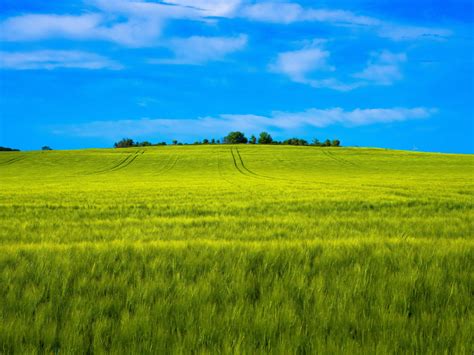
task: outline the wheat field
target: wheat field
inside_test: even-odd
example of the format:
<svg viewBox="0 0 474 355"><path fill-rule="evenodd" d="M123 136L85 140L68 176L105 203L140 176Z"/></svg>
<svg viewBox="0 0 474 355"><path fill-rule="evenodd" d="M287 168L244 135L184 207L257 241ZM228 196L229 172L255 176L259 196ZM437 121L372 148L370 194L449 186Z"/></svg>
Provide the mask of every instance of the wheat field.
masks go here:
<svg viewBox="0 0 474 355"><path fill-rule="evenodd" d="M0 353L130 353L287 353L442 353L473 354L474 243L473 238L474 155L452 155L360 148L332 148L248 145L201 145L119 149L0 153Z"/></svg>

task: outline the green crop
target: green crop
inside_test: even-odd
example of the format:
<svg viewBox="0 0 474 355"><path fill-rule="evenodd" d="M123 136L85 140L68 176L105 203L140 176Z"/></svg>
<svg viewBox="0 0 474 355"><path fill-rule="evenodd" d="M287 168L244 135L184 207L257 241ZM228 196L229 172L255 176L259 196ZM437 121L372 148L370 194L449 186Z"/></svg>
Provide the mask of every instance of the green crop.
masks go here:
<svg viewBox="0 0 474 355"><path fill-rule="evenodd" d="M243 145L202 145L126 149L0 153L0 353L281 353L442 353L473 354L474 244L473 237L474 156L368 149Z"/></svg>

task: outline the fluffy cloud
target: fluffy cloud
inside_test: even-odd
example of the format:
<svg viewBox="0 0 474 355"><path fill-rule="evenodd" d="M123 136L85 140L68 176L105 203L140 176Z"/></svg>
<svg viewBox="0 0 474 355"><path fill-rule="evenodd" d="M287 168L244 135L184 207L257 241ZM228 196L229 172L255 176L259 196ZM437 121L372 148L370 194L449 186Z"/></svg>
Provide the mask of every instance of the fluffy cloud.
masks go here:
<svg viewBox="0 0 474 355"><path fill-rule="evenodd" d="M361 87L369 85L390 85L404 77L401 71L401 64L407 60L405 53L393 53L387 50L379 52L372 53L366 66L362 71L352 75L355 80L345 82L328 75L328 72L332 72L337 71L335 67L329 64L330 52L321 47L323 42L319 41L315 41L311 45L299 50L279 53L275 61L269 67L270 71L284 75L294 82L309 85L315 88L327 88L339 91L349 91Z"/></svg>
<svg viewBox="0 0 474 355"><path fill-rule="evenodd" d="M235 13L241 4L241 0L166 0L165 2L169 4L179 5L179 6L197 9L197 10L201 11L201 16L222 17L232 17Z"/></svg>
<svg viewBox="0 0 474 355"><path fill-rule="evenodd" d="M406 40L444 38L451 35L451 31L445 29L411 26L386 22L373 17L364 16L348 11L332 9L304 8L297 3L285 2L259 2L252 4L239 0L170 0L158 2L123 0L88 0L87 2L95 8L95 13L74 16L68 15L45 14L41 15L27 14L6 19L0 25L1 38L10 41L25 41L58 38L112 41L126 46L135 47L155 45L162 34L162 30L167 21L177 19L187 19L212 23L212 18L231 18L238 17L256 21L286 24L303 21L325 23L341 26L356 26L372 30L381 37L397 40Z"/></svg>
<svg viewBox="0 0 474 355"><path fill-rule="evenodd" d="M271 72L282 74L286 76L294 82L309 85L315 88L327 88L339 91L350 91L365 84L359 82L345 83L333 77L314 78L316 74L320 76L323 74L327 76L328 72L333 72L337 69L329 63L330 52L322 48L323 41L314 41L311 45L307 46L302 49L298 50L279 53L275 61L268 67Z"/></svg>
<svg viewBox="0 0 474 355"><path fill-rule="evenodd" d="M0 38L7 41L27 41L42 40L52 38L63 38L75 40L100 40L113 42L130 47L142 47L156 45L161 37L163 27L167 20L178 19L199 19L203 16L200 10L160 3L122 0L114 1L97 0L90 3L97 8L97 13L72 16L73 15L40 14L42 15L28 14L9 18L0 23Z"/></svg>
<svg viewBox="0 0 474 355"><path fill-rule="evenodd" d="M81 39L93 37L97 35L97 29L101 21L101 16L97 14L75 16L59 15L38 15L30 14L9 18L0 24L0 38L4 40L12 41L35 40L39 40L52 37L64 37L77 39Z"/></svg>
<svg viewBox="0 0 474 355"><path fill-rule="evenodd" d="M0 52L0 68L5 69L21 70L42 69L53 70L51 69L62 68L97 69L118 69L122 68L119 64L102 56L93 53L78 51L60 51L47 50L43 51L17 52Z"/></svg>
<svg viewBox="0 0 474 355"><path fill-rule="evenodd" d="M378 29L378 35L381 37L386 38L397 41L410 40L426 39L431 40L440 40L445 39L452 35L452 31L447 29L422 27L404 25L390 24L385 24Z"/></svg>
<svg viewBox="0 0 474 355"><path fill-rule="evenodd" d="M372 26L381 24L379 20L370 17L357 15L349 11L325 9L306 9L295 3L279 3L265 2L242 7L240 15L248 19L259 21L287 24L297 22L323 22L335 24L346 25Z"/></svg>
<svg viewBox="0 0 474 355"><path fill-rule="evenodd" d="M389 51L383 51L378 53L372 53L371 58L368 63L366 68L362 72L354 74L354 77L361 79L367 80L368 82L380 85L391 85L394 81L401 80L403 77L400 67L401 63L406 62L406 55L403 53L393 53Z"/></svg>
<svg viewBox="0 0 474 355"><path fill-rule="evenodd" d="M327 63L330 55L329 52L318 47L310 46L300 50L284 52L280 53L274 63L270 65L270 70L277 73L281 73L286 75L292 80L296 82L306 83L308 81L307 76L310 73L317 70L320 71L331 71L335 69Z"/></svg>
<svg viewBox="0 0 474 355"><path fill-rule="evenodd" d="M168 47L174 52L175 58L167 59L152 60L151 63L170 64L194 64L199 65L210 61L221 60L228 54L240 50L246 46L247 38L244 34L237 37L210 37L194 36L187 38L180 38L174 39L169 42Z"/></svg>
<svg viewBox="0 0 474 355"><path fill-rule="evenodd" d="M53 133L85 137L106 137L112 139L118 139L124 136L142 137L160 134L172 137L196 137L196 135L220 136L232 130L242 130L248 132L258 132L264 130L277 130L291 132L291 130L309 126L316 127L324 127L332 125L357 126L384 123L398 122L415 119L422 119L427 118L436 113L436 109L419 108L385 108L345 110L341 108L323 109L312 108L302 112L274 112L269 116L247 115L221 115L217 117L208 117L193 119L151 119L108 121L98 121L76 125L69 125L55 128Z"/></svg>

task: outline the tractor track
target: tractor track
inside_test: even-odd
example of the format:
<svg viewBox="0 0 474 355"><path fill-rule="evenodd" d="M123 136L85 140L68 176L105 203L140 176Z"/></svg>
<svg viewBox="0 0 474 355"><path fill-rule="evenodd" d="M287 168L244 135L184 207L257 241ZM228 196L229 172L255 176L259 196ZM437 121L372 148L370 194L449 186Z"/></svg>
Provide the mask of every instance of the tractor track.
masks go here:
<svg viewBox="0 0 474 355"><path fill-rule="evenodd" d="M84 174L85 175L97 175L121 170L127 167L135 161L140 155L144 154L144 151L138 151L134 153L136 154L130 154L125 158L115 165L109 168Z"/></svg>
<svg viewBox="0 0 474 355"><path fill-rule="evenodd" d="M155 176L163 175L164 174L172 170L176 165L179 159L179 157L177 154L174 160L173 160L172 156L170 156L165 165L163 169L159 170ZM171 161L171 165L170 163Z"/></svg>
<svg viewBox="0 0 474 355"><path fill-rule="evenodd" d="M240 189L242 189L242 186L230 180L225 177L222 171L220 153L220 151L217 151L217 166L218 172L222 180L226 181L227 183Z"/></svg>
<svg viewBox="0 0 474 355"><path fill-rule="evenodd" d="M0 166L6 166L11 165L27 158L26 156L22 156L18 157L15 157L7 161L3 162L0 163Z"/></svg>
<svg viewBox="0 0 474 355"><path fill-rule="evenodd" d="M357 167L358 165L350 161L337 157L332 153L326 150L325 151L323 147L322 149L323 149L322 151L324 155L333 160L347 166L352 166Z"/></svg>
<svg viewBox="0 0 474 355"><path fill-rule="evenodd" d="M232 147L230 151L232 156L234 166L240 174L245 176L248 177L255 177L251 175L250 175L243 170L238 166L237 160L234 153L234 149ZM243 166L245 170L245 168L242 163L242 167ZM235 154L238 154L238 150L237 153ZM254 175L256 175L255 173Z"/></svg>
<svg viewBox="0 0 474 355"><path fill-rule="evenodd" d="M297 183L308 184L308 181L297 180L291 179L282 178L264 175L256 173L246 167L239 151L237 147L236 149L235 147L236 153L240 161L242 166L251 175L243 174L246 176L257 178L262 180L279 181L290 183Z"/></svg>

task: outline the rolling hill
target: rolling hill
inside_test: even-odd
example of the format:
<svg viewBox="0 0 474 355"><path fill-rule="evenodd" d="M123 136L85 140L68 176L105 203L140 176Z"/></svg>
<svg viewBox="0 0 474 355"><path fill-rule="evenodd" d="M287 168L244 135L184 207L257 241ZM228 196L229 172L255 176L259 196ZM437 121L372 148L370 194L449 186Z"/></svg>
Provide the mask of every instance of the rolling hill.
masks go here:
<svg viewBox="0 0 474 355"><path fill-rule="evenodd" d="M271 352L281 353L472 352L474 243L473 237L474 156L438 154L363 148L334 148L245 145L202 145L119 149L0 153L0 300L0 353L56 352L109 352L142 353L184 352L238 353Z"/></svg>

